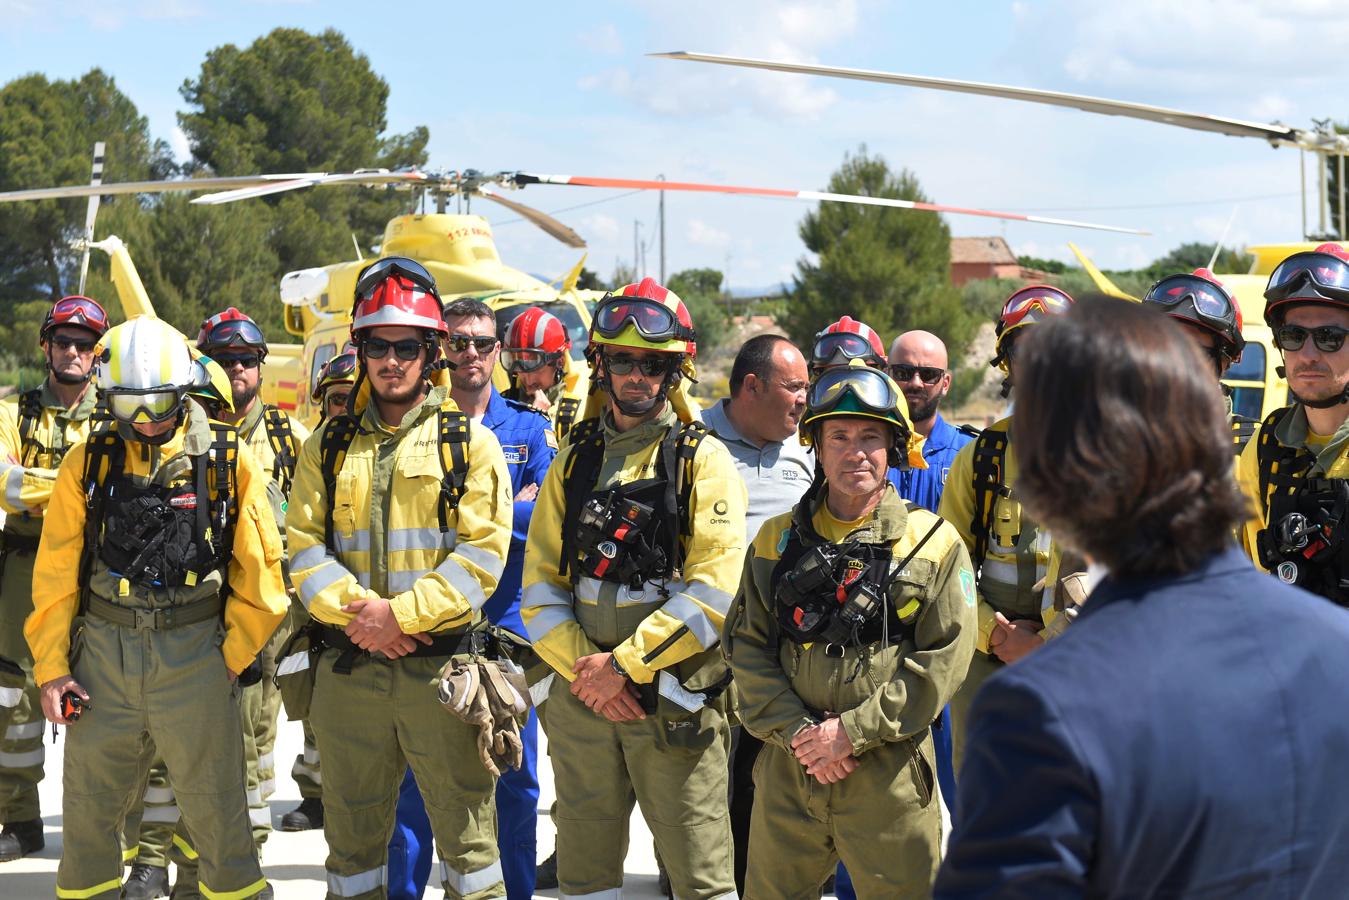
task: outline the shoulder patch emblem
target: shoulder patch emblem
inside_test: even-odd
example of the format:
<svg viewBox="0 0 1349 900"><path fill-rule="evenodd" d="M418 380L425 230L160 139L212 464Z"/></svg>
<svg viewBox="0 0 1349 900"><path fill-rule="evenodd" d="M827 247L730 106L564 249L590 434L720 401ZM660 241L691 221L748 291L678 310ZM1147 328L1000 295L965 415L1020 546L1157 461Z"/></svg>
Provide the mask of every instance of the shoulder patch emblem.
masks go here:
<svg viewBox="0 0 1349 900"><path fill-rule="evenodd" d="M559 446L556 434L552 428L547 428L544 433L547 445L552 449L557 450Z"/></svg>
<svg viewBox="0 0 1349 900"><path fill-rule="evenodd" d="M502 445L502 449L505 459L508 464L522 464L528 461L528 445Z"/></svg>
<svg viewBox="0 0 1349 900"><path fill-rule="evenodd" d="M790 529L789 527L782 530L777 546L777 550L779 554L784 553L789 542L790 534Z"/></svg>
<svg viewBox="0 0 1349 900"><path fill-rule="evenodd" d="M971 570L964 568L960 568L959 577L962 594L967 606L974 607L977 602L977 596L975 586L975 578L974 574Z"/></svg>

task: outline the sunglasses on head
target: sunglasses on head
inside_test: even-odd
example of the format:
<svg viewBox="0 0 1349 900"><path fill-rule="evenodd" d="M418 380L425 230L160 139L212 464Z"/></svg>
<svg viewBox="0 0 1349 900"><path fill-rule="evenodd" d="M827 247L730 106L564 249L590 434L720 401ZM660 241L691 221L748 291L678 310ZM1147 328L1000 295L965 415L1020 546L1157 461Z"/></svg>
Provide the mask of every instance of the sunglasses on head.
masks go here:
<svg viewBox="0 0 1349 900"><path fill-rule="evenodd" d="M604 360L605 367L610 374L624 376L631 374L635 369L639 369L644 376L651 377L668 374L672 368L672 361L662 356L654 356L636 357L624 355L611 356L605 355Z"/></svg>
<svg viewBox="0 0 1349 900"><path fill-rule="evenodd" d="M60 350L67 350L73 347L80 353L88 353L92 352L97 342L93 340L78 339L65 336L53 336L50 343L56 348Z"/></svg>
<svg viewBox="0 0 1349 900"><path fill-rule="evenodd" d="M246 369L256 368L260 365L261 359L257 353L251 354L227 354L215 355L210 357L226 371L237 364Z"/></svg>
<svg viewBox="0 0 1349 900"><path fill-rule="evenodd" d="M479 355L486 355L494 349L498 342L497 337L486 336L454 334L447 339L448 347L451 352L459 353L466 352L471 345Z"/></svg>
<svg viewBox="0 0 1349 900"><path fill-rule="evenodd" d="M364 353L367 358L378 359L386 357L391 348L399 360L411 361L417 358L425 346L423 341L411 338L392 342L382 339L370 337L366 339L363 344Z"/></svg>
<svg viewBox="0 0 1349 900"><path fill-rule="evenodd" d="M901 385L910 382L916 373L923 384L930 386L938 383L945 373L944 369L936 367L916 366L905 364L894 364L889 366L889 371L893 379Z"/></svg>
<svg viewBox="0 0 1349 900"><path fill-rule="evenodd" d="M1325 353L1332 353L1340 350L1349 334L1349 329L1337 326L1321 326L1310 329L1294 325L1284 325L1274 330L1274 335L1278 346L1285 351L1297 351L1302 349L1308 337L1311 337L1316 348Z"/></svg>

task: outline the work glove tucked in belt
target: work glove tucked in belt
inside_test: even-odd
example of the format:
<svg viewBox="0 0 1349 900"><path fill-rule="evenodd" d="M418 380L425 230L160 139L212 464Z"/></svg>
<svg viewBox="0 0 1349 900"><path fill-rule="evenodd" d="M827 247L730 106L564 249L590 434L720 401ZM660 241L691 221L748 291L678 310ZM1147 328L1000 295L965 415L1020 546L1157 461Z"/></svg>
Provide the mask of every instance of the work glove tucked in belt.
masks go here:
<svg viewBox="0 0 1349 900"><path fill-rule="evenodd" d="M487 770L499 778L505 766L515 769L521 768L523 750L519 724L529 710L528 689L523 675L508 671L498 662L474 659L449 661L438 675L438 699L447 710L479 731L477 741L480 759Z"/></svg>

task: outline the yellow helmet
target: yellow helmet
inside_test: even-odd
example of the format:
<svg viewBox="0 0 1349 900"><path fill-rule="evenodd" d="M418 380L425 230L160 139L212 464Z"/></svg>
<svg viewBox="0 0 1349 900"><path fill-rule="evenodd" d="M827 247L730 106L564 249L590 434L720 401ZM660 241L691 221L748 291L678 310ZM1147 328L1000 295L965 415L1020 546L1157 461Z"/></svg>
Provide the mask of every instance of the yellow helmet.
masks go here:
<svg viewBox="0 0 1349 900"><path fill-rule="evenodd" d="M869 418L885 422L891 426L894 436L889 462L891 466L927 467L921 451L923 438L912 429L906 399L897 384L886 374L856 359L849 365L832 367L824 371L810 386L806 409L800 422L799 439L804 446L811 447L816 439L819 423L829 418Z"/></svg>
<svg viewBox="0 0 1349 900"><path fill-rule="evenodd" d="M602 298L595 311L590 328L590 347L604 346L623 347L640 350L682 354L689 357L696 355L696 335L688 308L676 294L648 277L635 284L628 284Z"/></svg>

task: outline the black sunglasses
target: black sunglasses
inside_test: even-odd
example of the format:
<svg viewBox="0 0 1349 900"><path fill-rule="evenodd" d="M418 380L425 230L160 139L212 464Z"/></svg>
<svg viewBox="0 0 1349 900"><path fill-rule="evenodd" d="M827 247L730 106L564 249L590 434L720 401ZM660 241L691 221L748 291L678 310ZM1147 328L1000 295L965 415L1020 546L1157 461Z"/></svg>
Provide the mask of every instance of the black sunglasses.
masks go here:
<svg viewBox="0 0 1349 900"><path fill-rule="evenodd" d="M497 337L454 334L450 336L447 340L449 350L456 353L466 352L470 345L481 355L486 355L494 349L498 342Z"/></svg>
<svg viewBox="0 0 1349 900"><path fill-rule="evenodd" d="M96 345L96 341L90 340L74 339L62 336L53 336L51 340L52 345L59 350L67 350L73 347L80 353L91 353Z"/></svg>
<svg viewBox="0 0 1349 900"><path fill-rule="evenodd" d="M385 340L371 337L366 339L362 345L365 357L373 359L380 359L386 357L391 348L399 360L410 361L415 360L425 346L423 341L411 338L392 342Z"/></svg>
<svg viewBox="0 0 1349 900"><path fill-rule="evenodd" d="M251 369L256 368L260 365L261 359L258 354L222 355L211 356L211 358L226 371L236 364L240 365L246 369Z"/></svg>
<svg viewBox="0 0 1349 900"><path fill-rule="evenodd" d="M893 379L901 385L910 382L916 373L924 385L932 386L936 384L945 375L945 370L937 367L917 366L905 364L894 364L889 366L889 371Z"/></svg>
<svg viewBox="0 0 1349 900"><path fill-rule="evenodd" d="M1297 351L1302 349L1309 335L1311 337L1317 349L1325 353L1332 353L1340 350L1349 334L1349 329L1338 326L1321 326L1311 329L1293 325L1283 325L1276 329L1274 333L1278 346L1285 351Z"/></svg>
<svg viewBox="0 0 1349 900"><path fill-rule="evenodd" d="M668 374L672 368L672 360L657 356L635 357L623 355L619 356L611 356L605 355L604 360L605 367L610 374L625 376L631 374L635 369L639 369L644 376L651 377Z"/></svg>

